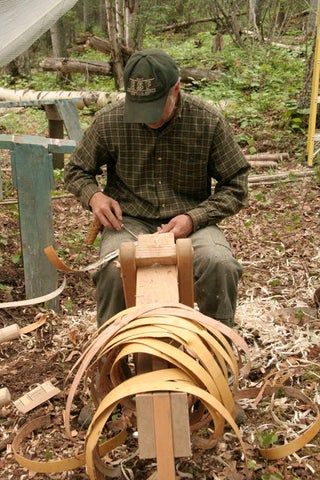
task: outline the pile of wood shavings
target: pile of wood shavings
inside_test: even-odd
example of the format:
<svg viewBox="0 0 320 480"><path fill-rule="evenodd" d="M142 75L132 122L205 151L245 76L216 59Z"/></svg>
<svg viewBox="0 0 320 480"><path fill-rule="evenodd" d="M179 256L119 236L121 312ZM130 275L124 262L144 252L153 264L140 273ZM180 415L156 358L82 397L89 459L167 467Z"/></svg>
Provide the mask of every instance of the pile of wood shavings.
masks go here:
<svg viewBox="0 0 320 480"><path fill-rule="evenodd" d="M240 333L249 344L250 346L251 359L253 367L260 367L261 371L284 360L289 357L296 355L302 359L307 360L310 349L314 346L320 345L320 321L311 315L305 314L307 320L300 325L293 321L289 313L276 300L262 299L248 300L245 301L237 308L236 321L239 326ZM297 315L304 315L303 310L297 309Z"/></svg>

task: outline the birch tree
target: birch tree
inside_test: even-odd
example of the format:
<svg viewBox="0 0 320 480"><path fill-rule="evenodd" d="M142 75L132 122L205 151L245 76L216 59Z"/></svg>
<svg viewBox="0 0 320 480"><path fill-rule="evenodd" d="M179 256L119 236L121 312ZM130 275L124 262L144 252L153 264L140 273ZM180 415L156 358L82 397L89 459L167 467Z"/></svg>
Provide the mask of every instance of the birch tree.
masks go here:
<svg viewBox="0 0 320 480"><path fill-rule="evenodd" d="M109 40L111 45L111 55L116 86L119 90L123 88L123 74L124 66L128 57L123 53L126 51L133 51L141 47L140 43L139 30L142 27L138 20L139 4L139 0L105 0L107 24Z"/></svg>

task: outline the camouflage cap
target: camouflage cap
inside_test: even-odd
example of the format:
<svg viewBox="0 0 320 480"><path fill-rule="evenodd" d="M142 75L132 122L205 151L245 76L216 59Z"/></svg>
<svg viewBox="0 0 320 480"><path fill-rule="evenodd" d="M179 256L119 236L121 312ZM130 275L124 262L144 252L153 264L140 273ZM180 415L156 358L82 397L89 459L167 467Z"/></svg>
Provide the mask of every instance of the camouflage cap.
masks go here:
<svg viewBox="0 0 320 480"><path fill-rule="evenodd" d="M173 59L167 53L160 49L146 49L135 53L130 57L125 67L124 74L124 83L126 94L124 116L124 121L130 123L141 123L150 124L156 122L162 115L170 88L175 85L179 78L179 71Z"/></svg>

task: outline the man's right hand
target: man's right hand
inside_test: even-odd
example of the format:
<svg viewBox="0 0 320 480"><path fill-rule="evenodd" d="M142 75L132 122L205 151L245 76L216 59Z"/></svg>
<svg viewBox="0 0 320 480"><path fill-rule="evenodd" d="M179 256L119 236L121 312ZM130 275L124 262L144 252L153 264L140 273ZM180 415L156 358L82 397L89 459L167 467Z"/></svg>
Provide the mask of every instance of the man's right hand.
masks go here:
<svg viewBox="0 0 320 480"><path fill-rule="evenodd" d="M90 198L89 204L95 217L98 218L102 225L115 230L120 230L122 225L122 212L119 204L117 201L101 192L97 192Z"/></svg>

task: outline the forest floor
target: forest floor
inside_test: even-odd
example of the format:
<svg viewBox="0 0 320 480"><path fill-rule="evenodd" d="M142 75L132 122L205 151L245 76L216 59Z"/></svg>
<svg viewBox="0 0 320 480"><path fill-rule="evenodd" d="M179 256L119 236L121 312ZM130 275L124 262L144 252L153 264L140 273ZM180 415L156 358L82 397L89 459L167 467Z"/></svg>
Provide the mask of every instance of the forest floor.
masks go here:
<svg viewBox="0 0 320 480"><path fill-rule="evenodd" d="M239 303L236 328L249 344L253 367L248 379L242 382L241 387L261 386L267 375L283 371L289 372L285 385L295 386L314 402L319 403L320 353L320 323L313 300L313 293L320 284L319 198L320 187L316 180L308 178L272 185L251 186L248 207L221 225L237 257L244 266L244 274L239 286ZM22 327L45 315L46 322L42 327L18 340L1 344L1 387L6 386L15 400L42 382L49 380L63 390L63 383L70 369L80 354L83 346L95 330L95 304L94 291L89 274L68 275L66 288L61 296L61 310L57 314L37 306L17 309L0 309L0 327L16 323ZM195 449L191 458L177 461L177 470L181 478L241 480L247 478L259 480L320 479L320 434L305 447L288 458L276 461L265 461L259 453L258 445L266 447L293 439L315 420L315 415L303 402L283 397L274 399L265 398L256 406L251 399L240 401L248 417L240 429L249 455L249 473L244 471L244 462L238 442L232 431L227 428L224 437L215 449L207 451ZM84 469L49 476L28 472L17 465L13 456L11 442L18 429L29 420L48 413L52 415L52 427L31 436L23 450L29 458L47 460L66 456L83 445L86 431L77 424L77 417L81 408L88 400L88 392L84 389L76 398L72 412L75 444L69 441L63 431L62 416L66 398L65 391L27 414L20 414L12 403L0 410L0 480L45 479L87 479ZM91 218L73 198L61 198L53 201L54 231L59 252L72 265L86 264L97 259L97 247L84 246L83 240ZM0 212L0 302L24 299L23 267L21 263L17 205L2 205ZM127 445L114 451L112 459L122 459L122 479L147 479L155 469L155 462L140 460L136 457L126 460L136 447L136 439L131 436ZM10 165L8 157L3 159L4 181L10 183ZM286 170L294 167L294 163L279 164L279 169Z"/></svg>

